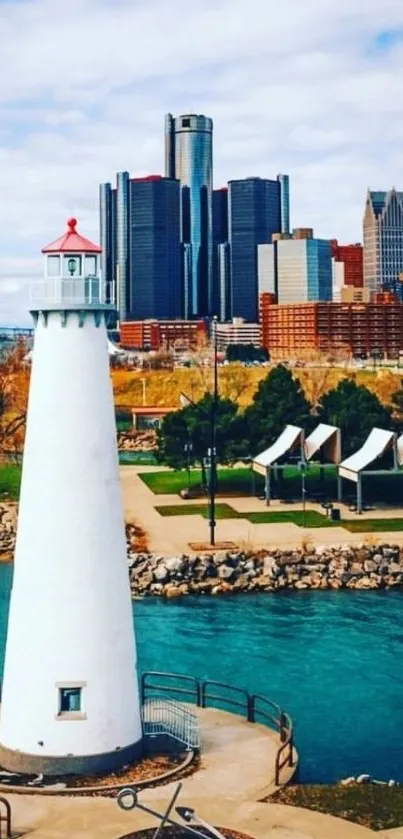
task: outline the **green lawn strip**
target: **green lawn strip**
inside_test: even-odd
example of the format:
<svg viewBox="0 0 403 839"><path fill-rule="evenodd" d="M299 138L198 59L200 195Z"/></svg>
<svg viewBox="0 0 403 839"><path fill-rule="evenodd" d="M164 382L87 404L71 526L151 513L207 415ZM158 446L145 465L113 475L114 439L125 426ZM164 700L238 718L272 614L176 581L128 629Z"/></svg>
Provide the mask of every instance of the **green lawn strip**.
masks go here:
<svg viewBox="0 0 403 839"><path fill-rule="evenodd" d="M155 494L175 494L188 488L197 489L202 493L201 474L199 470L191 470L189 474L189 480L186 470L180 471L173 471L149 472L141 473L139 476ZM252 486L252 477L250 469L242 468L232 469L225 468L217 470L219 488L219 492L223 494L236 492L241 493L250 494Z"/></svg>
<svg viewBox="0 0 403 839"><path fill-rule="evenodd" d="M155 457L152 453L142 452L134 452L122 450L119 453L119 462L121 466L128 465L138 465L153 466L158 464Z"/></svg>
<svg viewBox="0 0 403 839"><path fill-rule="evenodd" d="M209 518L209 506L201 504L192 504L184 505L167 505L154 507L161 516L167 516L200 515L205 518ZM217 519L230 519L239 518L240 514L227 504L221 503L215 504L215 515Z"/></svg>
<svg viewBox="0 0 403 839"><path fill-rule="evenodd" d="M344 528L351 532L361 533L372 532L382 532L403 531L403 518L386 518L384 519L365 519L355 520L347 519L343 520L342 525Z"/></svg>
<svg viewBox="0 0 403 839"><path fill-rule="evenodd" d="M396 828L403 825L403 786L390 787L367 784L349 786L329 785L290 785L280 790L268 799L269 802L278 803L309 809L351 821L376 831ZM341 837L344 830L341 828Z"/></svg>
<svg viewBox="0 0 403 839"><path fill-rule="evenodd" d="M21 465L7 463L7 464L0 464L0 501L2 497L4 499L18 500L20 491L21 475Z"/></svg>
<svg viewBox="0 0 403 839"><path fill-rule="evenodd" d="M190 487L194 496L203 496L203 489L201 483L201 474L199 469L191 469L189 477L189 484L186 470L143 473L140 477L155 494L175 494ZM253 476L249 467L240 467L236 468L224 467L218 470L218 491L220 495L251 495L253 487L257 495L264 493L264 479L258 473ZM403 471L402 475L378 476L366 476L363 482L364 500L370 503L380 501L394 503L403 488ZM321 480L320 467L315 464L310 467L306 476L307 499L315 500L315 496L322 498L335 499L337 495L336 469L327 468L324 472L324 481ZM282 499L301 498L301 474L295 466L288 466L280 473L276 495ZM344 480L344 491L346 498L354 499L353 485ZM274 472L272 477L273 491L274 487Z"/></svg>
<svg viewBox="0 0 403 839"><path fill-rule="evenodd" d="M243 517L247 519L252 523L257 524L269 523L273 524L280 523L292 523L300 527L318 528L323 527L331 527L337 525L337 522L332 522L331 519L315 511L309 510L305 511L305 518L302 510L296 511L261 511L245 513Z"/></svg>

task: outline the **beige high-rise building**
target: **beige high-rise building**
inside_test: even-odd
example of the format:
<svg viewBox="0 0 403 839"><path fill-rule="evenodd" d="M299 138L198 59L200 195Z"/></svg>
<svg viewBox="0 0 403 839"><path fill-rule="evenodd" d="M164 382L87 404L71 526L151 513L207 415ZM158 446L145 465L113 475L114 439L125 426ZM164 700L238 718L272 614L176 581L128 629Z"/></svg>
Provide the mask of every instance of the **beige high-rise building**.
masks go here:
<svg viewBox="0 0 403 839"><path fill-rule="evenodd" d="M372 293L387 291L394 292L402 301L403 297L403 284L399 278L403 270L403 192L397 192L394 188L388 192L368 190L363 224L364 238L364 285Z"/></svg>

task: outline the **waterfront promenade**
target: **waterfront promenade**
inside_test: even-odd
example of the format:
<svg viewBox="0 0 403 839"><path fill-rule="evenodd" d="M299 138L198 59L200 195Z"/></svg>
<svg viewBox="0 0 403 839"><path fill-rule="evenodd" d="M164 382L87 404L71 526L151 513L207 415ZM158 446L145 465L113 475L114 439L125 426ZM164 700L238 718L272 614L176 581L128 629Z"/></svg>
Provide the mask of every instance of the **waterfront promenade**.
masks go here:
<svg viewBox="0 0 403 839"><path fill-rule="evenodd" d="M254 839L342 839L385 839L389 835L401 839L397 831L383 833L375 832L364 827L313 811L284 805L260 803L253 801L237 801L232 798L221 798L216 791L209 800L202 797L189 799L184 795L182 801L194 808L199 816L210 823L244 833ZM121 812L114 799L85 797L69 799L53 798L47 799L24 796L9 796L15 815L15 823L27 839L104 839L129 839L138 830L157 827L156 820L140 812ZM166 808L167 800L161 787L141 793L141 800L163 813Z"/></svg>
<svg viewBox="0 0 403 839"><path fill-rule="evenodd" d="M161 471L161 467L139 466L123 466L120 472L123 491L125 513L127 521L134 521L142 527L147 534L149 548L153 553L170 556L189 552L189 542L208 542L208 521L201 516L178 516L162 517L155 508L164 505L176 505L186 507L190 502L182 499L177 495L155 495L139 477L141 472ZM340 526L313 528L303 528L291 523L273 523L253 524L245 518L218 519L216 530L216 542L232 542L242 548L298 548L304 542L313 546L324 545L358 545L367 540L372 544L389 543L403 546L403 530L399 532L353 533ZM274 500L268 509L264 501L253 497L220 497L220 503L227 503L239 513L261 511L294 511L301 508L301 504L283 504ZM387 508L361 514L361 522L368 518L403 518L403 508ZM337 504L342 509L342 518L351 519L358 517L344 504ZM324 513L320 505L308 502L305 509Z"/></svg>

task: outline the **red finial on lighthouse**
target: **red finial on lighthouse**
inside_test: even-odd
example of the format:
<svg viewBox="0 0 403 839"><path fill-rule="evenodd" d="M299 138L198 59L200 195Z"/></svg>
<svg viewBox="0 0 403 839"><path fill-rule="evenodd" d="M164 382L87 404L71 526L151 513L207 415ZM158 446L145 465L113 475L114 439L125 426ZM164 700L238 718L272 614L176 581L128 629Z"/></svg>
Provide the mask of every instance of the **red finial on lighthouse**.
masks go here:
<svg viewBox="0 0 403 839"><path fill-rule="evenodd" d="M76 233L77 220L74 218L69 218L67 222L68 230L69 228L69 233Z"/></svg>

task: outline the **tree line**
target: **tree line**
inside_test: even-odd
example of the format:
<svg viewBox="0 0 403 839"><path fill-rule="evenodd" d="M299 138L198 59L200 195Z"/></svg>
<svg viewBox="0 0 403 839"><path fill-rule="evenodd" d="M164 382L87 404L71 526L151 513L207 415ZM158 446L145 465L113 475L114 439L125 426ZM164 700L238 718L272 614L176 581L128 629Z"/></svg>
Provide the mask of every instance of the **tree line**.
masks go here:
<svg viewBox="0 0 403 839"><path fill-rule="evenodd" d="M374 426L399 431L403 429L403 379L401 390L395 393L389 406L383 405L375 394L352 378L345 378L334 388L323 395L318 405L313 406L305 395L298 378L294 378L286 366L280 364L270 370L266 378L261 381L250 405L241 411L235 401L218 396L216 408L216 451L218 462L228 464L249 459L270 446L279 436L288 423L304 428L307 435L320 421L341 428L343 458L359 449ZM168 415L164 419L158 433L158 459L176 470L199 462L202 467L211 442L211 429L212 393L206 392L202 399Z"/></svg>

